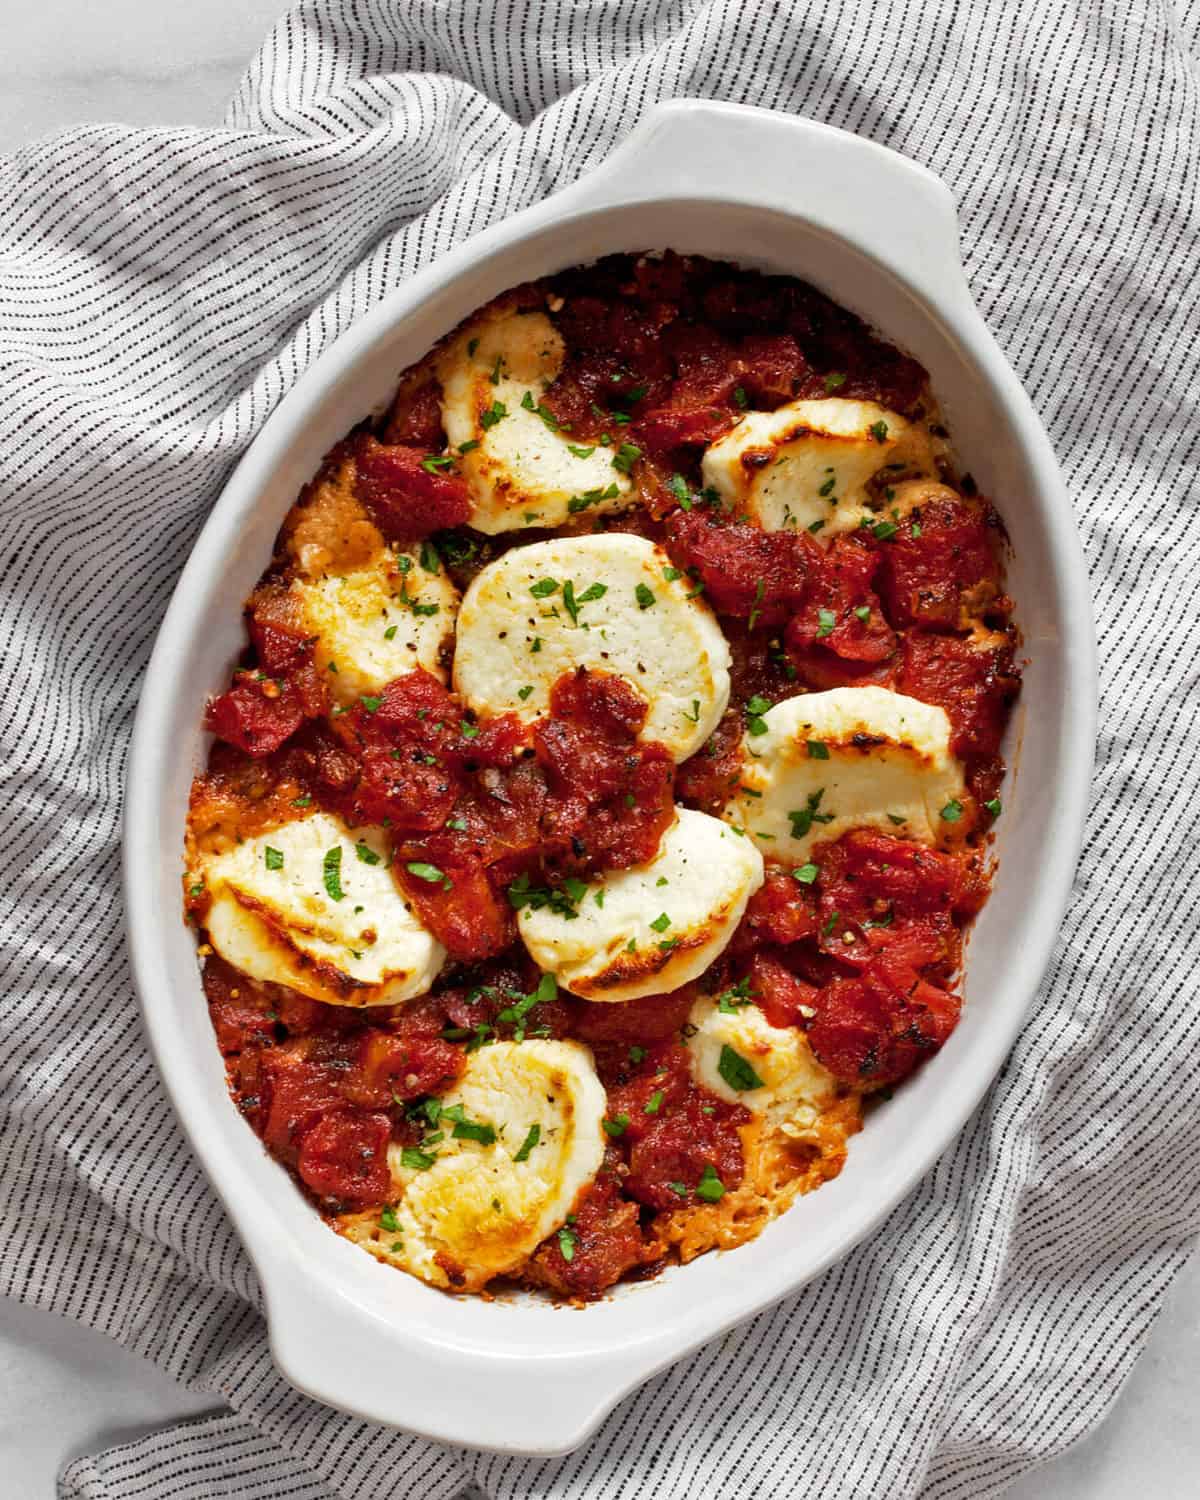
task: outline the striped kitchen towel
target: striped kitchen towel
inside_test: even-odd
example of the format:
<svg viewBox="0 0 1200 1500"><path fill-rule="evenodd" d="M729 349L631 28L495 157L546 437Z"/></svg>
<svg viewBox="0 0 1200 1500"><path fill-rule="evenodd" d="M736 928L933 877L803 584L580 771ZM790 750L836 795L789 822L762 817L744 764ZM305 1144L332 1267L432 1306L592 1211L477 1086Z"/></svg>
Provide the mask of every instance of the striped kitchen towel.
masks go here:
<svg viewBox="0 0 1200 1500"><path fill-rule="evenodd" d="M1161 0L307 0L279 21L218 129L76 128L0 162L0 729L4 787L0 849L0 1289L109 1333L221 1407L221 1413L70 1465L61 1494L94 1497L453 1497L471 1483L489 1497L983 1497L1085 1433L1111 1406L1200 1223L1200 1111L1196 1107L1200 950L1197 444L1200 440L1197 10ZM956 1144L871 1240L800 1293L646 1384L573 1456L538 1462L443 1448L324 1409L289 1388L271 1366L252 1268L178 1128L144 1046L121 935L118 828L126 748L141 675L175 576L234 462L298 374L368 306L441 251L598 164L654 100L687 94L747 102L827 120L909 154L945 178L959 200L967 273L976 298L1045 419L1063 463L1091 568L1104 668L1098 772L1076 892L1052 965L1006 1069Z"/></svg>

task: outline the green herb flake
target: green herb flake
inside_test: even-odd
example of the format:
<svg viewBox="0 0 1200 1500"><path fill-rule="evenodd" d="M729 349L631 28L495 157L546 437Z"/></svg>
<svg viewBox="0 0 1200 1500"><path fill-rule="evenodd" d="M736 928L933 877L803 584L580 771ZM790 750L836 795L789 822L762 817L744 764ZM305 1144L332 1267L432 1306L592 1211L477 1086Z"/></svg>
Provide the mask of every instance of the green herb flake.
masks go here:
<svg viewBox="0 0 1200 1500"><path fill-rule="evenodd" d="M435 1153L428 1153L415 1147L403 1147L401 1153L401 1166L407 1168L421 1171L430 1170L437 1158Z"/></svg>
<svg viewBox="0 0 1200 1500"><path fill-rule="evenodd" d="M493 1144L496 1138L496 1132L491 1125L463 1119L456 1122L452 1132L452 1138L462 1140L471 1140L485 1146Z"/></svg>
<svg viewBox="0 0 1200 1500"><path fill-rule="evenodd" d="M800 884L810 885L815 882L819 874L819 867L812 863L808 863L792 871L793 876Z"/></svg>
<svg viewBox="0 0 1200 1500"><path fill-rule="evenodd" d="M865 624L869 621L871 614L871 609L869 605L861 605L854 607L853 612L856 617L861 622Z"/></svg>
<svg viewBox="0 0 1200 1500"><path fill-rule="evenodd" d="M695 1191L698 1198L705 1202L716 1203L724 1196L726 1190L712 1164L707 1163Z"/></svg>
<svg viewBox="0 0 1200 1500"><path fill-rule="evenodd" d="M897 525L891 521L881 521L870 527L876 540L885 541L894 537L898 530Z"/></svg>
<svg viewBox="0 0 1200 1500"><path fill-rule="evenodd" d="M526 701L532 694L534 690L534 685L525 685L518 690L517 695L521 701Z"/></svg>
<svg viewBox="0 0 1200 1500"><path fill-rule="evenodd" d="M381 1228L392 1233L398 1232L400 1228L399 1222L396 1218L393 1207L389 1205L382 1209L379 1216L379 1223Z"/></svg>
<svg viewBox="0 0 1200 1500"><path fill-rule="evenodd" d="M558 581L549 577L545 577L530 585L529 592L536 598L545 598L554 594L559 588Z"/></svg>
<svg viewBox="0 0 1200 1500"><path fill-rule="evenodd" d="M529 1129L520 1148L513 1158L514 1162L519 1163L528 1160L533 1149L540 1143L540 1123L534 1122Z"/></svg>
<svg viewBox="0 0 1200 1500"><path fill-rule="evenodd" d="M284 857L282 851L267 845L264 850L264 861L266 869L273 871L281 870L284 865Z"/></svg>
<svg viewBox="0 0 1200 1500"><path fill-rule="evenodd" d="M341 846L335 846L326 852L323 859L323 881L325 889L332 900L339 901L345 896L340 883L342 852Z"/></svg>
<svg viewBox="0 0 1200 1500"><path fill-rule="evenodd" d="M644 1047L635 1044L630 1046L629 1051L629 1057L631 1062L636 1065L641 1063L647 1055Z"/></svg>
<svg viewBox="0 0 1200 1500"><path fill-rule="evenodd" d="M952 799L940 809L940 817L945 821L952 823L959 821L962 817L963 809L961 802L956 799Z"/></svg>
<svg viewBox="0 0 1200 1500"><path fill-rule="evenodd" d="M305 794L293 799L291 805L295 807L302 808L310 806L313 800L311 794Z"/></svg>
<svg viewBox="0 0 1200 1500"><path fill-rule="evenodd" d="M882 443L887 440L888 432L888 426L886 422L882 420L878 420L869 427L869 431L876 442Z"/></svg>
<svg viewBox="0 0 1200 1500"><path fill-rule="evenodd" d="M612 467L627 475L631 473L633 465L641 456L642 450L633 444L621 443L612 459Z"/></svg>
<svg viewBox="0 0 1200 1500"><path fill-rule="evenodd" d="M575 456L581 459L585 459L591 456L595 451L595 445L589 446L579 446L567 443L567 448Z"/></svg>
<svg viewBox="0 0 1200 1500"><path fill-rule="evenodd" d="M396 637L398 627L394 623L384 630L384 639L390 641Z"/></svg>
<svg viewBox="0 0 1200 1500"><path fill-rule="evenodd" d="M619 1138L624 1134L629 1124L629 1116L622 1112L611 1119L602 1119L602 1126L605 1132L614 1139Z"/></svg>
<svg viewBox="0 0 1200 1500"><path fill-rule="evenodd" d="M806 744L808 758L826 761L830 759L829 749L826 743L818 740L808 740Z"/></svg>
<svg viewBox="0 0 1200 1500"><path fill-rule="evenodd" d="M753 631L761 612L760 606L765 592L765 581L760 577L757 583L753 604L748 621L748 630Z"/></svg>
<svg viewBox="0 0 1200 1500"><path fill-rule="evenodd" d="M830 393L842 387L846 382L847 378L844 372L830 372L824 378L824 388L826 393Z"/></svg>
<svg viewBox="0 0 1200 1500"><path fill-rule="evenodd" d="M482 428L486 431L499 423L502 419L508 415L507 408L503 402L495 400L490 408L481 413L479 420Z"/></svg>
<svg viewBox="0 0 1200 1500"><path fill-rule="evenodd" d="M405 867L410 874L428 883L442 883L445 889L449 889L453 886L449 876L434 864L423 861L412 861L407 863Z"/></svg>
<svg viewBox="0 0 1200 1500"><path fill-rule="evenodd" d="M355 844L355 852L360 862L370 866L378 866L381 861L381 856L364 842L360 841Z"/></svg>
<svg viewBox="0 0 1200 1500"><path fill-rule="evenodd" d="M815 635L819 638L828 637L834 630L836 623L836 617L833 611L821 607L818 611L818 628Z"/></svg>
<svg viewBox="0 0 1200 1500"><path fill-rule="evenodd" d="M440 471L448 469L453 464L453 457L449 455L429 455L421 459L421 468L430 474L436 474Z"/></svg>
<svg viewBox="0 0 1200 1500"><path fill-rule="evenodd" d="M667 566L662 569L664 581L671 582L679 580L683 575L680 569L673 566Z"/></svg>
<svg viewBox="0 0 1200 1500"><path fill-rule="evenodd" d="M998 817L1002 810L1002 803L1000 798L994 798L984 802L984 807L993 818Z"/></svg>
<svg viewBox="0 0 1200 1500"><path fill-rule="evenodd" d="M661 932L665 932L671 924L671 920L668 914L663 912L649 924L653 931Z"/></svg>
<svg viewBox="0 0 1200 1500"><path fill-rule="evenodd" d="M644 1113L651 1115L655 1115L660 1112L664 1098L664 1091L660 1089L655 1091L649 1098L644 1107Z"/></svg>
<svg viewBox="0 0 1200 1500"><path fill-rule="evenodd" d="M644 610L656 604L656 597L651 589L643 581L636 584L635 595L639 608Z"/></svg>
<svg viewBox="0 0 1200 1500"><path fill-rule="evenodd" d="M736 1091L745 1092L763 1087L763 1081L748 1061L727 1044L723 1044L718 1063L718 1073L725 1082Z"/></svg>
<svg viewBox="0 0 1200 1500"><path fill-rule="evenodd" d="M686 509L691 509L690 489L687 482L681 474L674 473L668 482L667 487L676 500Z"/></svg>
<svg viewBox="0 0 1200 1500"><path fill-rule="evenodd" d="M748 409L750 403L748 395L743 387L739 386L733 390L733 397L736 405L743 411Z"/></svg>
<svg viewBox="0 0 1200 1500"><path fill-rule="evenodd" d="M568 1263L574 1260L577 1243L577 1236L569 1228L563 1227L558 1232L558 1244L561 1256Z"/></svg>

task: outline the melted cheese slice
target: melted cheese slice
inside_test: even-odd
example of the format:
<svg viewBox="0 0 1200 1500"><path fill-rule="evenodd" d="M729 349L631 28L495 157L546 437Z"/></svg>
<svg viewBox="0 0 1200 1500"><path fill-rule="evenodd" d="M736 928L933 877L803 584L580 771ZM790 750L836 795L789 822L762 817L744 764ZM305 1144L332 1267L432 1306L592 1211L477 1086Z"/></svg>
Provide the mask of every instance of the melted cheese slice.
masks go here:
<svg viewBox="0 0 1200 1500"><path fill-rule="evenodd" d="M364 568L293 580L290 591L299 627L315 637L314 663L326 678L335 700L345 706L366 695L377 695L388 682L421 667L444 681L447 675L443 661L453 635L459 598L457 589L440 565L432 572L421 564L419 551L397 553L384 549ZM434 562L433 553L426 550L426 561Z"/></svg>
<svg viewBox="0 0 1200 1500"><path fill-rule="evenodd" d="M739 789L724 816L756 838L778 859L803 861L816 841L836 839L853 828L869 827L932 845L953 831L953 824L940 817L942 808L963 795L962 769L949 750L950 726L945 710L877 686L862 686L803 695L778 703L763 716L767 732L743 741L744 767Z"/></svg>
<svg viewBox="0 0 1200 1500"><path fill-rule="evenodd" d="M709 606L688 597L692 586L673 569L666 554L652 543L632 534L614 533L558 538L513 549L475 576L460 610L453 686L476 712L513 712L528 723L548 714L550 692L557 679L582 665L626 678L650 704L641 739L664 743L678 762L692 754L711 734L729 701L729 647Z"/></svg>
<svg viewBox="0 0 1200 1500"><path fill-rule="evenodd" d="M756 1004L739 1004L724 1012L714 997L702 997L693 1005L686 1043L696 1081L717 1097L740 1104L797 1138L812 1130L837 1095L836 1079L815 1059L805 1034L797 1028L778 1028L770 1024ZM738 1067L729 1065L727 1048L748 1065L759 1082L748 1088L734 1087L748 1078Z"/></svg>
<svg viewBox="0 0 1200 1500"><path fill-rule="evenodd" d="M473 497L472 527L489 534L531 526L557 527L577 513L590 515L623 508L635 498L630 477L612 466L616 450L609 446L572 442L571 435L538 413L544 393L562 369L563 341L545 313L504 311L473 322L456 337L439 358L435 368L442 390L443 423L451 449L469 448L458 463Z"/></svg>
<svg viewBox="0 0 1200 1500"><path fill-rule="evenodd" d="M388 1154L401 1200L393 1211L399 1229L382 1237L390 1259L434 1286L476 1291L492 1278L518 1268L547 1236L563 1225L581 1190L592 1180L604 1156L603 1118L607 1102L587 1047L572 1041L529 1040L488 1045L469 1056L465 1073L442 1098L442 1108L463 1116L462 1122L443 1114L431 1129L442 1136L424 1146L425 1164L395 1143ZM455 1136L456 1125L491 1127L492 1141Z"/></svg>
<svg viewBox="0 0 1200 1500"><path fill-rule="evenodd" d="M523 908L517 917L521 935L534 960L571 992L593 1001L625 1001L649 994L670 992L695 979L719 956L731 939L750 898L764 879L762 856L752 842L712 816L680 807L675 824L664 834L657 856L644 866L608 873L588 887L572 917L546 908Z"/></svg>
<svg viewBox="0 0 1200 1500"><path fill-rule="evenodd" d="M446 952L418 921L390 873L387 848L378 829L359 829L352 837L338 820L323 812L247 840L204 865L204 879L212 898L206 926L211 944L232 966L256 979L284 984L313 999L343 1005L393 1004L425 993L442 966Z"/></svg>
<svg viewBox="0 0 1200 1500"><path fill-rule="evenodd" d="M795 401L769 412L748 412L728 434L707 448L701 465L705 484L716 489L726 504L767 530L806 529L822 540L857 529L865 517L873 521L880 519L879 502L871 503L865 485L891 463L907 471L932 472L932 454L928 434L891 410L871 402L827 398Z"/></svg>

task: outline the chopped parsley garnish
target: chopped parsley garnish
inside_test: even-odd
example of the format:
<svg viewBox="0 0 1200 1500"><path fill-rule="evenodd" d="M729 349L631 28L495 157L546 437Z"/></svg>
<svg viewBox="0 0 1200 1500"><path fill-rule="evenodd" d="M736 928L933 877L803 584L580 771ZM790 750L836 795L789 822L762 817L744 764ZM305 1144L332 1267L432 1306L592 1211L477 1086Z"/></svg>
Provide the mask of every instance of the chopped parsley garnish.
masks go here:
<svg viewBox="0 0 1200 1500"><path fill-rule="evenodd" d="M531 585L529 591L536 598L545 598L550 596L558 590L559 584L557 580L547 577L539 580Z"/></svg>
<svg viewBox="0 0 1200 1500"><path fill-rule="evenodd" d="M686 480L681 474L674 473L666 486L679 503L686 509L691 509L690 491Z"/></svg>
<svg viewBox="0 0 1200 1500"><path fill-rule="evenodd" d="M889 812L888 811L887 816L890 822L896 826L901 826L909 820L906 817Z"/></svg>
<svg viewBox="0 0 1200 1500"><path fill-rule="evenodd" d="M441 883L446 890L452 889L452 882L449 876L434 864L422 861L411 861L406 864L407 871L415 877L432 884Z"/></svg>
<svg viewBox="0 0 1200 1500"><path fill-rule="evenodd" d="M575 456L581 459L585 459L591 456L595 451L595 445L589 446L579 446L567 443L567 448Z"/></svg>
<svg viewBox="0 0 1200 1500"><path fill-rule="evenodd" d="M534 690L533 685L523 685L518 691L518 697L523 701L527 700L532 694Z"/></svg>
<svg viewBox="0 0 1200 1500"><path fill-rule="evenodd" d="M480 446L479 440L475 439L471 439L459 445L457 450L460 455L464 455L474 450Z"/></svg>
<svg viewBox="0 0 1200 1500"><path fill-rule="evenodd" d="M821 607L818 611L818 628L815 635L819 638L828 637L833 631L836 624L836 616L833 611Z"/></svg>
<svg viewBox="0 0 1200 1500"><path fill-rule="evenodd" d="M375 713L379 708L383 700L381 696L366 695L360 698L361 706L369 713Z"/></svg>
<svg viewBox="0 0 1200 1500"><path fill-rule="evenodd" d="M651 589L643 581L636 584L635 595L639 608L644 610L656 604L656 597Z"/></svg>
<svg viewBox="0 0 1200 1500"><path fill-rule="evenodd" d="M391 1206L386 1206L380 1212L379 1221L381 1228L393 1233L399 1231L400 1225Z"/></svg>
<svg viewBox="0 0 1200 1500"><path fill-rule="evenodd" d="M397 633L397 626L394 623L384 630L384 638L389 641L394 639Z"/></svg>
<svg viewBox="0 0 1200 1500"><path fill-rule="evenodd" d="M724 1195L726 1190L712 1164L708 1163L705 1167L699 1182L695 1190L697 1197L706 1202L717 1203Z"/></svg>
<svg viewBox="0 0 1200 1500"><path fill-rule="evenodd" d="M499 384L502 374L502 369L504 361L504 355L498 354L490 376L490 381L494 386Z"/></svg>
<svg viewBox="0 0 1200 1500"><path fill-rule="evenodd" d="M622 1113L610 1119L602 1119L602 1127L609 1136L615 1139L621 1137L625 1132L629 1124L629 1115Z"/></svg>
<svg viewBox="0 0 1200 1500"><path fill-rule="evenodd" d="M750 1004L754 993L751 988L749 978L745 977L734 985L717 995L716 1002L719 1011L726 1014L735 1014L741 1009Z"/></svg>
<svg viewBox="0 0 1200 1500"><path fill-rule="evenodd" d="M633 464L641 455L642 450L633 444L622 443L618 448L612 459L612 466L620 472L627 474L631 472Z"/></svg>
<svg viewBox="0 0 1200 1500"><path fill-rule="evenodd" d="M920 539L922 535L922 528L920 522L914 519L911 525L911 535L913 539Z"/></svg>
<svg viewBox="0 0 1200 1500"><path fill-rule="evenodd" d="M401 1163L403 1167L422 1171L430 1169L436 1160L436 1153L427 1153L415 1147L403 1147L401 1153Z"/></svg>
<svg viewBox="0 0 1200 1500"><path fill-rule="evenodd" d="M432 575L437 575L441 568L441 558L435 545L426 538L421 544L419 557L421 566L424 570Z"/></svg>
<svg viewBox="0 0 1200 1500"><path fill-rule="evenodd" d="M748 629L753 631L761 612L760 606L765 592L765 581L760 577L757 583L754 598L753 606L749 616Z"/></svg>
<svg viewBox="0 0 1200 1500"><path fill-rule="evenodd" d="M824 793L824 787L808 795L806 808L789 811L787 815L791 822L791 831L792 837L799 839L804 837L809 833L814 822L827 823L832 821L833 814L818 812Z"/></svg>
<svg viewBox="0 0 1200 1500"><path fill-rule="evenodd" d="M540 1123L534 1122L530 1127L521 1146L513 1159L516 1163L527 1161L534 1148L540 1143Z"/></svg>
<svg viewBox="0 0 1200 1500"><path fill-rule="evenodd" d="M736 404L740 409L745 410L749 407L749 398L743 387L739 386L733 390L733 397Z"/></svg>
<svg viewBox="0 0 1200 1500"><path fill-rule="evenodd" d="M819 874L819 867L812 863L808 863L792 871L793 877L801 884L810 885L815 882Z"/></svg>
<svg viewBox="0 0 1200 1500"><path fill-rule="evenodd" d="M700 711L700 700L692 699L692 714L683 713L683 717L694 723L698 723Z"/></svg>
<svg viewBox="0 0 1200 1500"><path fill-rule="evenodd" d="M824 387L827 394L838 389L845 384L847 376L841 372L830 372L824 378Z"/></svg>
<svg viewBox="0 0 1200 1500"><path fill-rule="evenodd" d="M323 881L325 889L333 901L341 901L344 895L340 882L342 851L338 845L326 851L323 860Z"/></svg>
<svg viewBox="0 0 1200 1500"><path fill-rule="evenodd" d="M681 1198L686 1198L688 1190L686 1184L681 1181L670 1181L667 1185L669 1189Z"/></svg>
<svg viewBox="0 0 1200 1500"><path fill-rule="evenodd" d="M648 924L655 931L664 933L671 924L671 920L668 914L664 912Z"/></svg>
<svg viewBox="0 0 1200 1500"><path fill-rule="evenodd" d="M574 1259L577 1243L577 1237L571 1229L564 1227L558 1231L558 1242L560 1253L565 1262L570 1262Z"/></svg>
<svg viewBox="0 0 1200 1500"><path fill-rule="evenodd" d="M673 566L668 566L663 568L663 577L665 581L670 582L679 580L683 575L680 569Z"/></svg>
<svg viewBox="0 0 1200 1500"><path fill-rule="evenodd" d="M664 1091L660 1089L655 1091L647 1101L644 1107L644 1113L654 1115L660 1112L664 1098Z"/></svg>
<svg viewBox="0 0 1200 1500"><path fill-rule="evenodd" d="M435 474L442 470L448 469L453 464L453 457L449 455L429 455L421 459L421 467L428 473Z"/></svg>
<svg viewBox="0 0 1200 1500"><path fill-rule="evenodd" d="M520 403L522 408L536 413L549 429L553 431L560 431L560 424L552 412L541 403L535 402L531 391L527 390L524 394Z"/></svg>
<svg viewBox="0 0 1200 1500"><path fill-rule="evenodd" d="M826 523L823 519L818 519L808 525L807 529L810 533L814 534L823 529Z"/></svg>
<svg viewBox="0 0 1200 1500"><path fill-rule="evenodd" d="M574 919L577 915L576 907L587 891L587 885L582 881L568 877L561 886L532 887L528 873L522 873L507 887L507 897L513 909L519 911L527 907L535 911L545 908L567 919Z"/></svg>
<svg viewBox="0 0 1200 1500"><path fill-rule="evenodd" d="M267 845L264 850L264 857L265 867L269 870L276 871L282 869L284 864L284 856L280 850Z"/></svg>
<svg viewBox="0 0 1200 1500"><path fill-rule="evenodd" d="M824 499L831 496L835 487L836 479L832 476L825 480L818 490L818 495Z"/></svg>
<svg viewBox="0 0 1200 1500"><path fill-rule="evenodd" d="M539 1003L549 1003L557 997L557 983L553 974L545 973L534 990L525 995L513 996L514 1003L499 1012L496 1017L496 1022L511 1024L515 1026L514 1039L523 1042L525 1034L524 1020L532 1008Z"/></svg>
<svg viewBox="0 0 1200 1500"><path fill-rule="evenodd" d="M943 820L952 823L960 820L963 810L962 804L956 799L952 799L940 809L940 815Z"/></svg>
<svg viewBox="0 0 1200 1500"><path fill-rule="evenodd" d="M644 1047L635 1044L630 1046L629 1051L629 1057L631 1062L636 1065L641 1063L647 1055Z"/></svg>
<svg viewBox="0 0 1200 1500"><path fill-rule="evenodd" d="M747 716L747 731L752 736L758 736L766 733L768 728L762 716L773 706L770 701L761 696L756 694L749 699L744 706L744 711Z"/></svg>
<svg viewBox="0 0 1200 1500"><path fill-rule="evenodd" d="M291 806L302 808L311 805L313 799L311 794L304 794L292 800Z"/></svg>
<svg viewBox="0 0 1200 1500"><path fill-rule="evenodd" d="M871 609L869 605L862 605L854 607L853 611L854 615L863 623L869 622L871 614Z"/></svg>
<svg viewBox="0 0 1200 1500"><path fill-rule="evenodd" d="M569 513L578 513L600 502L617 497L619 493L618 488L614 482L605 488L596 488L582 493L569 499L567 507Z"/></svg>
<svg viewBox="0 0 1200 1500"><path fill-rule="evenodd" d="M468 828L468 824L465 818L459 817L454 817L446 820L445 825L446 828L457 831L466 831Z"/></svg>
<svg viewBox="0 0 1200 1500"><path fill-rule="evenodd" d="M897 525L891 521L881 521L871 527L872 533L877 540L885 541L893 537L898 531Z"/></svg>
<svg viewBox="0 0 1200 1500"><path fill-rule="evenodd" d="M730 1087L739 1092L748 1091L763 1087L763 1081L748 1061L727 1044L723 1044L718 1063L718 1072L721 1077Z"/></svg>
<svg viewBox="0 0 1200 1500"><path fill-rule="evenodd" d="M886 439L888 435L888 425L884 420L879 420L869 426L869 431L874 439L879 443L883 443Z"/></svg>
<svg viewBox="0 0 1200 1500"><path fill-rule="evenodd" d="M830 756L827 743L817 740L808 740L806 744L808 758L819 760L829 760Z"/></svg>
<svg viewBox="0 0 1200 1500"><path fill-rule="evenodd" d="M381 861L381 856L364 842L360 841L355 844L355 851L359 861L370 866L377 866Z"/></svg>
<svg viewBox="0 0 1200 1500"><path fill-rule="evenodd" d="M486 431L500 422L508 413L505 404L499 400L495 400L490 408L481 413L479 420L481 427Z"/></svg>
<svg viewBox="0 0 1200 1500"><path fill-rule="evenodd" d="M993 798L984 803L985 808L993 818L998 817L1002 810L1001 798Z"/></svg>
<svg viewBox="0 0 1200 1500"><path fill-rule="evenodd" d="M454 1139L471 1140L483 1145L489 1145L495 1142L496 1136L495 1130L491 1125L462 1119L454 1124L452 1135Z"/></svg>
<svg viewBox="0 0 1200 1500"><path fill-rule="evenodd" d="M821 929L821 937L828 937L833 931L839 920L840 912L834 911Z"/></svg>
<svg viewBox="0 0 1200 1500"><path fill-rule="evenodd" d="M576 596L573 580L569 580L563 584L563 604L573 623L578 623L579 607L602 597L607 593L607 585L595 581Z"/></svg>

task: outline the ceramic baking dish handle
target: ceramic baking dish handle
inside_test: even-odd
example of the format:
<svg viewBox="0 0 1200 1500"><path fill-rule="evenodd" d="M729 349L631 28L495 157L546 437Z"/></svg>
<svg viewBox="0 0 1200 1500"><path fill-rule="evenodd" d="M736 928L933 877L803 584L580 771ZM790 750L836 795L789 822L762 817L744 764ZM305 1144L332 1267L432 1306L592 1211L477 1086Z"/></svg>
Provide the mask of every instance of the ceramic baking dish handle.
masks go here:
<svg viewBox="0 0 1200 1500"><path fill-rule="evenodd" d="M595 205L700 196L795 211L885 265L927 302L972 307L960 261L957 217L953 199L945 183L916 162L863 138L811 120L747 106L683 98L656 105L602 165L567 192Z"/></svg>

